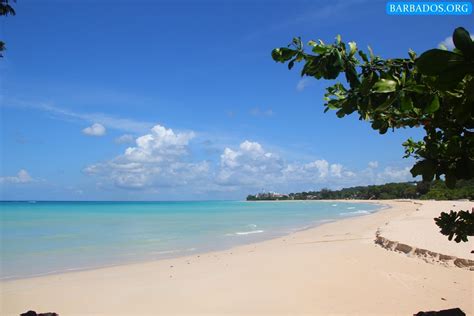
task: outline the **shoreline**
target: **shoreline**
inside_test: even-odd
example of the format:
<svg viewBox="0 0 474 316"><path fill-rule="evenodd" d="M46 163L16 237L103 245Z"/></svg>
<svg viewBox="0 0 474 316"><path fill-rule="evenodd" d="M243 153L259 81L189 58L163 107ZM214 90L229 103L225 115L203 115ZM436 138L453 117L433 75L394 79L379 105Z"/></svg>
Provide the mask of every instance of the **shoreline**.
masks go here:
<svg viewBox="0 0 474 316"><path fill-rule="evenodd" d="M386 204L392 206L366 215L343 218L281 237L233 247L225 250L208 252L201 254L80 271L31 278L0 281L2 305L2 315L16 315L30 309L41 311L55 311L61 315L100 314L213 314L217 311L221 314L271 315L280 314L413 314L421 310L436 310L459 307L468 314L472 313L473 275L470 271L425 262L419 258L387 250L373 243L378 228L395 224L394 228L400 229L398 222L411 218L421 202L424 208L432 210L442 207L447 202L407 201L375 201L371 203ZM409 232L401 232L400 236L411 238ZM459 204L471 205L471 202L455 202ZM348 200L330 200L341 202ZM339 304L342 299L346 304Z"/></svg>
<svg viewBox="0 0 474 316"><path fill-rule="evenodd" d="M284 200L276 201L241 201L244 202L258 202L273 203L278 202L307 203L305 202L313 203L324 202L328 203L335 202L341 203L368 204L375 204L381 206L375 211L367 214L343 215L339 218L323 220L317 220L302 227L295 228L289 232L269 237L263 237L257 240L252 240L225 247L217 248L211 248L203 249L198 251L186 249L175 250L176 255L164 256L153 259L145 258L115 263L85 267L73 268L65 269L30 275L0 277L0 283L4 282L29 279L72 273L83 272L109 268L155 262L163 260L169 260L195 256L198 255L205 255L209 253L215 253L227 251L237 247L256 244L288 236L303 231L313 229L326 224L340 221L345 219L371 215L372 214L391 207L390 205L381 203L382 200ZM89 203L94 201L85 201Z"/></svg>

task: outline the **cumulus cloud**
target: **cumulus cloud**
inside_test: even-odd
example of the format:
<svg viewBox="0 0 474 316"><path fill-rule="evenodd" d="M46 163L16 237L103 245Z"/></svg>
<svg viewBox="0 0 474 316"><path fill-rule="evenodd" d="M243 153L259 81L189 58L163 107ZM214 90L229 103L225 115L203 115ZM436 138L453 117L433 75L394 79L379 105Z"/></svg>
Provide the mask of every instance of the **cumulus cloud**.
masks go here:
<svg viewBox="0 0 474 316"><path fill-rule="evenodd" d="M188 148L190 140L196 136L193 132L185 132L177 133L172 130L160 125L155 125L148 134L138 137L135 141L135 146L128 147L122 154L108 161L94 164L88 166L83 170L85 174L99 176L104 180L109 181L118 187L134 189L141 189L155 187L168 187L180 185L186 185L199 178L205 178L209 170L209 166L207 162L190 162L185 159L188 155Z"/></svg>
<svg viewBox="0 0 474 316"><path fill-rule="evenodd" d="M265 150L261 144L246 140L240 144L238 149L225 148L221 156L219 169L216 180L219 185L230 186L244 186L256 188L300 185L304 185L311 186L315 184L331 183L354 177L356 174L348 170L340 164L334 163L332 164L325 160L317 160L307 163L299 162L289 163L277 154Z"/></svg>
<svg viewBox="0 0 474 316"><path fill-rule="evenodd" d="M374 169L378 168L378 161L371 161L368 163L368 167L372 169Z"/></svg>
<svg viewBox="0 0 474 316"><path fill-rule="evenodd" d="M19 170L16 176L8 176L0 177L0 183L6 183L21 184L30 183L35 181L25 169L20 169L22 170Z"/></svg>
<svg viewBox="0 0 474 316"><path fill-rule="evenodd" d="M452 37L453 36L448 36L441 42L437 45L441 47L442 46L446 47L449 50L453 50L455 48L454 43ZM471 35L471 39L473 39L474 41L474 35Z"/></svg>
<svg viewBox="0 0 474 316"><path fill-rule="evenodd" d="M230 185L232 186L241 185L260 186L269 181L278 181L278 178L282 176L282 172L285 166L285 162L277 155L273 153L265 151L259 143L246 140L240 144L239 148L235 150L226 147L220 158L220 168L216 180L219 185Z"/></svg>
<svg viewBox="0 0 474 316"><path fill-rule="evenodd" d="M120 144L134 143L134 139L133 135L127 134L125 134L120 136L116 138L115 139L115 143Z"/></svg>
<svg viewBox="0 0 474 316"><path fill-rule="evenodd" d="M410 172L410 167L398 168L390 167L386 167L383 171L377 174L377 183L398 182L411 181L415 180L414 179Z"/></svg>
<svg viewBox="0 0 474 316"><path fill-rule="evenodd" d="M333 177L341 178L342 176L342 172L343 166L340 164L332 164L330 168L331 175L335 176Z"/></svg>
<svg viewBox="0 0 474 316"><path fill-rule="evenodd" d="M318 174L319 178L323 179L326 178L329 173L329 163L325 160L316 160L314 161L309 163L304 166L305 171L306 170L309 170L314 169L318 171Z"/></svg>
<svg viewBox="0 0 474 316"><path fill-rule="evenodd" d="M219 185L238 188L269 189L280 190L280 188L289 188L293 190L300 188L307 190L317 187L326 187L335 188L380 183L409 181L413 180L408 167L399 168L387 167L377 172L378 162L374 161L368 163L369 167L364 170L351 170L339 163L332 163L324 159L320 159L308 162L297 161L293 162L288 162L279 155L268 151L259 143L246 140L237 149L225 148L220 157L220 164L217 174L216 181Z"/></svg>
<svg viewBox="0 0 474 316"><path fill-rule="evenodd" d="M90 126L85 128L82 130L83 134L90 136L101 136L105 135L106 131L106 129L103 125L98 123L95 123Z"/></svg>
<svg viewBox="0 0 474 316"><path fill-rule="evenodd" d="M146 134L136 138L134 145L127 148L119 155L109 160L89 165L83 169L83 173L100 178L101 186L113 185L120 188L155 190L185 186L188 193L198 192L243 190L252 192L263 188L271 190L287 191L306 190L324 187L336 188L385 182L404 181L411 179L408 168L399 169L388 167L378 172L378 162L374 161L368 163L369 167L362 171L351 170L342 164L321 159L310 161L288 161L279 154L268 150L258 142L246 140L235 147L226 147L220 152L219 162L197 161L190 155L190 143L196 136L194 132L177 132L157 124ZM203 145L202 141L194 145Z"/></svg>
<svg viewBox="0 0 474 316"><path fill-rule="evenodd" d="M151 133L147 134L136 139L136 146L127 148L123 156L129 161L140 162L158 162L166 160L171 161L184 154L187 152L187 146L190 140L196 136L193 132L175 133L172 129L168 129L160 125L156 125L151 129Z"/></svg>

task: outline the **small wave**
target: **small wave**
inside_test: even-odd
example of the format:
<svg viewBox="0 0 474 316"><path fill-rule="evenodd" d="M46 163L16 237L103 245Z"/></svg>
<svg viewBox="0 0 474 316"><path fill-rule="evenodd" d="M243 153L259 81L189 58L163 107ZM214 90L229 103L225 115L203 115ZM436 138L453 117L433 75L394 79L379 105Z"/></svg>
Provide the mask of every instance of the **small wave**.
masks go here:
<svg viewBox="0 0 474 316"><path fill-rule="evenodd" d="M347 209L355 209L357 207L347 207Z"/></svg>
<svg viewBox="0 0 474 316"><path fill-rule="evenodd" d="M365 210L360 210L352 212L347 212L341 213L338 215L344 216L348 216L361 215L365 215L370 214L370 212Z"/></svg>
<svg viewBox="0 0 474 316"><path fill-rule="evenodd" d="M247 227L255 228L258 226L255 224L251 224L247 225Z"/></svg>
<svg viewBox="0 0 474 316"><path fill-rule="evenodd" d="M335 207L339 205L337 204L332 204L331 206Z"/></svg>
<svg viewBox="0 0 474 316"><path fill-rule="evenodd" d="M234 233L237 235L246 235L251 234L262 233L265 231L261 230L254 230L254 231L238 232Z"/></svg>
<svg viewBox="0 0 474 316"><path fill-rule="evenodd" d="M225 236L237 236L253 234L263 233L265 231L263 230L254 230L250 231L247 231L231 233L225 234Z"/></svg>

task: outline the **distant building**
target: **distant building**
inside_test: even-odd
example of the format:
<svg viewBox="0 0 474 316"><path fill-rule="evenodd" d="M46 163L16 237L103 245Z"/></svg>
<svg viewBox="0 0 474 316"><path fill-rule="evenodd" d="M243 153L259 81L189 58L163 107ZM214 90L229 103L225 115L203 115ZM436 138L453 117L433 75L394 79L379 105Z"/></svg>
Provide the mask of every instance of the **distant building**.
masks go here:
<svg viewBox="0 0 474 316"><path fill-rule="evenodd" d="M269 191L271 192L266 192L258 193L256 196L257 199L287 199L290 197L286 194L285 194Z"/></svg>

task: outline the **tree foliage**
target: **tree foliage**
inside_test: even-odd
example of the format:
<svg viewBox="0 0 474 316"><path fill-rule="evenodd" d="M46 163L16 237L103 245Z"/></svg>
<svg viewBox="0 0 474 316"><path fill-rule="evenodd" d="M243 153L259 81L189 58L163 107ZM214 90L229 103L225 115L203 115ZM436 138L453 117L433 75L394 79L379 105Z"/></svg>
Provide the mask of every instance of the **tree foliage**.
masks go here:
<svg viewBox="0 0 474 316"><path fill-rule="evenodd" d="M457 212L452 210L448 213L442 212L440 217L436 218L435 219L436 224L441 228L440 232L444 235L448 236L449 241L453 239L458 243L462 241L467 243L468 239L468 236L474 236L474 213L467 211L461 211Z"/></svg>
<svg viewBox="0 0 474 316"><path fill-rule="evenodd" d="M474 179L470 180L462 180L458 181L454 189L447 188L444 181L438 180L431 182L414 182L390 183L378 185L360 186L345 188L338 190L332 190L325 188L318 191L307 191L275 196L265 194L253 195L248 195L247 200L305 200L338 199L361 199L365 200L372 199L426 199L447 200L474 199Z"/></svg>
<svg viewBox="0 0 474 316"><path fill-rule="evenodd" d="M16 13L12 6L10 4L9 0L0 0L0 16L16 15ZM6 49L5 43L2 41L0 41L0 57L3 57L3 53ZM16 2L15 0L12 1Z"/></svg>
<svg viewBox="0 0 474 316"><path fill-rule="evenodd" d="M361 120L369 121L373 129L384 135L388 129L422 127L426 134L422 140L416 141L409 139L403 143L405 150L405 157L414 157L417 161L410 171L414 177L421 175L426 183L444 176L447 187L454 188L459 179L474 179L474 42L466 29L459 27L453 31L454 50L449 52L446 48L427 50L418 57L414 51L409 50L407 58L384 59L374 54L373 50L368 46L368 53L358 49L355 42L344 43L338 35L334 44L325 44L322 40L307 42L312 53L307 53L300 37L296 38L286 47L277 48L272 51L272 57L275 61L288 64L288 68L292 69L296 63L304 62L300 76L309 76L314 78L331 80L344 78L346 83L337 82L326 89L325 98L325 112L336 109L336 115L341 118L356 112ZM465 217L457 218L453 225L453 217L441 216L437 220L437 224L452 236L465 236L467 232L462 230L469 226L472 231L473 222L467 222Z"/></svg>
<svg viewBox="0 0 474 316"><path fill-rule="evenodd" d="M288 63L288 68L292 69L297 62L305 62L300 75L329 80L345 78L346 84L337 82L325 90L325 111L336 110L336 115L341 118L357 111L361 120L369 121L373 129L383 134L389 129L423 127L427 135L420 142L409 139L404 143L406 157L411 156L418 160L411 170L413 176L421 175L425 182L445 176L447 185L454 188L457 179L470 179L474 177L474 43L466 29L458 28L454 31L453 40L456 47L453 51L442 49L433 49L425 52L417 58L416 53L410 50L407 58L384 59L374 54L370 46L367 53L358 49L355 42L344 43L338 35L334 44L326 44L321 40L307 42L313 53L306 53L300 38L294 38L288 47L275 48L271 55L276 62Z"/></svg>

